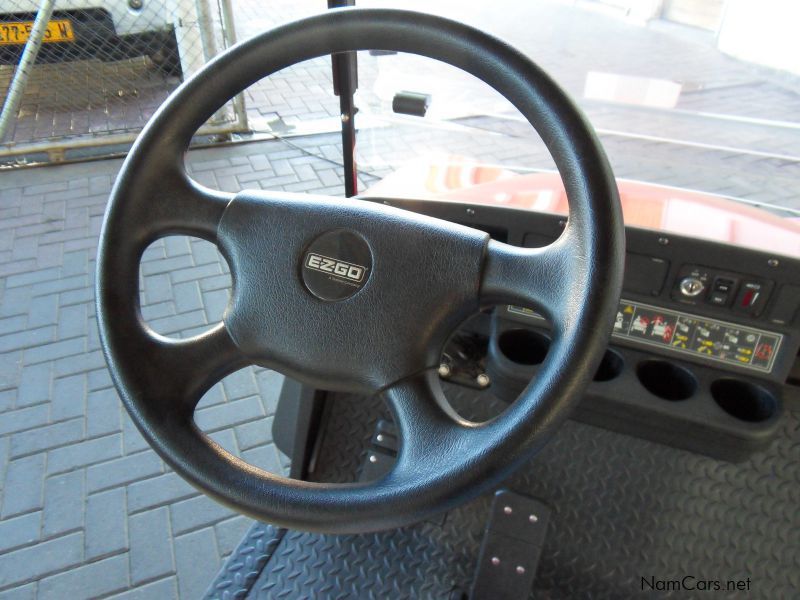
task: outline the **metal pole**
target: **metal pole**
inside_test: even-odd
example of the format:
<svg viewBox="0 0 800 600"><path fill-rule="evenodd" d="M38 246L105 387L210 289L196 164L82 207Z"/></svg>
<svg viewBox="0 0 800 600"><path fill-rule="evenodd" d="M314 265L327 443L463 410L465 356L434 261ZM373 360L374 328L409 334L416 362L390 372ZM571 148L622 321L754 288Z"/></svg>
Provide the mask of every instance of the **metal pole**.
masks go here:
<svg viewBox="0 0 800 600"><path fill-rule="evenodd" d="M0 143L4 140L10 124L16 116L30 74L47 30L48 23L54 8L55 0L42 0L38 13L13 78L10 84L0 117Z"/></svg>
<svg viewBox="0 0 800 600"><path fill-rule="evenodd" d="M334 92L339 97L342 128L341 132L343 156L345 192L346 197L352 197L358 193L357 168L355 160L356 131L354 122L355 110L354 95L358 85L357 78L357 56L355 52L345 52L332 55L332 61ZM328 9L355 5L355 0L328 0Z"/></svg>
<svg viewBox="0 0 800 600"><path fill-rule="evenodd" d="M232 46L237 42L237 38L231 0L221 0L220 2L223 25L223 34L226 48ZM241 130L248 130L248 120L246 111L244 94L241 93L234 97L233 102L234 113Z"/></svg>
<svg viewBox="0 0 800 600"><path fill-rule="evenodd" d="M218 54L218 49L213 30L213 23L211 15L211 10L209 6L208 0L197 0L196 3L197 16L204 57L204 62L208 62Z"/></svg>
<svg viewBox="0 0 800 600"><path fill-rule="evenodd" d="M204 63L207 63L217 55L219 51L216 38L214 34L213 21L211 14L210 0L196 0L195 5L198 25L203 53ZM223 122L229 117L224 105L214 115L211 119L212 122Z"/></svg>
<svg viewBox="0 0 800 600"><path fill-rule="evenodd" d="M188 78L200 69L205 64L202 39L200 35L199 28L195 26L198 20L195 0L168 0L165 7L172 18L178 45L182 72L184 80Z"/></svg>

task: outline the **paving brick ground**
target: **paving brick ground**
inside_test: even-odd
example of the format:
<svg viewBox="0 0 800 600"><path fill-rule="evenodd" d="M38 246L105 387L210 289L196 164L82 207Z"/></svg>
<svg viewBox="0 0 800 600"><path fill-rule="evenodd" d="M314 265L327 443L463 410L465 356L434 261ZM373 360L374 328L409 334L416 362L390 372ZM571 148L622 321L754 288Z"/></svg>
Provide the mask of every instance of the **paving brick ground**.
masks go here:
<svg viewBox="0 0 800 600"><path fill-rule="evenodd" d="M0 194L0 598L140 598L199 597L251 522L201 495L168 469L143 440L126 414L111 383L99 346L93 307L94 258L101 218L120 160L4 172ZM159 333L179 337L195 334L220 320L231 287L227 266L212 244L188 237L170 237L150 245L141 262L141 296L144 317ZM230 376L204 396L195 414L197 425L224 447L248 462L279 473L289 465L272 443L272 421L282 377L272 371L249 368ZM231 191L256 186L341 194L340 174L330 163L278 142L194 151L190 154L191 170L198 181Z"/></svg>

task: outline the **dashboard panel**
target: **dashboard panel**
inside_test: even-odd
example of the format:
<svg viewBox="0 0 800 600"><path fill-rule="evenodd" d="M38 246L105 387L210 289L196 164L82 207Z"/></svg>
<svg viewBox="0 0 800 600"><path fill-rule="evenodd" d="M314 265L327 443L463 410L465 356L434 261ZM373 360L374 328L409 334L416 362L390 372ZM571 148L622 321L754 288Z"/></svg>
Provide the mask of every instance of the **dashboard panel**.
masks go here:
<svg viewBox="0 0 800 600"><path fill-rule="evenodd" d="M673 338L670 344L652 343L653 324L644 332L640 331L641 323L632 331L623 332L616 330L615 342L629 346L641 347L644 342L654 354L670 356L680 353L683 360L739 372L760 373L769 380L781 382L786 380L800 349L800 260L739 247L652 230L626 227L626 265L622 298L629 303L662 313L662 317L681 315L682 324L692 323L687 340ZM451 202L390 200L391 204L483 229L501 241L525 247L541 247L557 240L566 223L564 216L490 206L467 205ZM747 361L729 357L730 335L727 343L716 338L730 329L741 328L762 337L771 350L764 346L760 357ZM701 351L690 347L698 329L708 330L711 338ZM506 317L529 322L529 317L506 310ZM676 352L685 342L688 352ZM656 319L658 314L642 315ZM625 320L625 306L620 305ZM701 322L713 327L702 327Z"/></svg>
<svg viewBox="0 0 800 600"><path fill-rule="evenodd" d="M626 268L622 296L608 351L574 418L592 424L728 460L743 460L769 443L780 423L785 383L797 358L800 345L800 260L660 231L626 227ZM475 336L485 336L486 355L478 370L486 370L481 385L489 385L497 396L511 403L528 383L546 356L549 339L549 324L536 313L536 307L499 306L474 324L465 325ZM499 241L526 247L542 247L557 239L567 223L562 215L445 201L369 199L481 229ZM450 365L441 371L452 378Z"/></svg>

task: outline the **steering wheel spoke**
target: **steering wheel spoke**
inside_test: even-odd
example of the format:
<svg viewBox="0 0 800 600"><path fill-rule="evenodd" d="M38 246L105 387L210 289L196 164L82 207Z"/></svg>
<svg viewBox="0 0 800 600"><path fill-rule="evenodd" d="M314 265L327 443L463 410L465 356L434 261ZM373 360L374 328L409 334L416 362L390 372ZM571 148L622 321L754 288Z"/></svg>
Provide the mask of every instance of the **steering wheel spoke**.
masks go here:
<svg viewBox="0 0 800 600"><path fill-rule="evenodd" d="M224 211L233 198L234 194L211 189L201 185L182 173L175 173L170 176L169 184L164 189L162 201L154 206L150 218L159 233L192 235L216 243L218 239L218 227Z"/></svg>
<svg viewBox="0 0 800 600"><path fill-rule="evenodd" d="M167 235L191 235L217 243L219 223L226 208L235 195L205 187L190 178L183 169L182 165L169 163L153 166L153 172L146 177L135 179L123 173L115 187L125 186L131 202L113 208L123 213L127 226L136 230L141 240L148 242Z"/></svg>
<svg viewBox="0 0 800 600"><path fill-rule="evenodd" d="M395 469L399 472L418 470L420 465L427 465L451 457L466 435L469 425L454 412L445 399L434 370L427 370L421 373L395 383L383 391L381 395L388 403L392 411L401 436L402 443Z"/></svg>
<svg viewBox="0 0 800 600"><path fill-rule="evenodd" d="M576 275L580 272L574 264L578 260L568 233L552 244L543 248L522 248L491 240L488 245L480 292L482 304L512 304L536 309L549 319L553 325L558 325L568 306L570 296L574 291Z"/></svg>
<svg viewBox="0 0 800 600"><path fill-rule="evenodd" d="M192 338L181 340L164 337L141 328L136 331L131 331L118 343L125 346L121 351L138 363L138 368L125 374L114 373L115 377L125 377L125 385L147 396L149 405L170 412L178 411L190 416L203 394L227 375L249 364L230 336L224 324L220 323L210 330Z"/></svg>

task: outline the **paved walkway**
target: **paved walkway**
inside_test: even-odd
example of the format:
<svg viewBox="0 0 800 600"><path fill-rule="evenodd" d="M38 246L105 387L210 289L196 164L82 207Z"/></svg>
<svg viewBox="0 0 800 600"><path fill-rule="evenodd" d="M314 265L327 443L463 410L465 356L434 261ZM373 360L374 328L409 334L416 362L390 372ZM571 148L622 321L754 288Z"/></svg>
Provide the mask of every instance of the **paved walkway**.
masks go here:
<svg viewBox="0 0 800 600"><path fill-rule="evenodd" d="M99 345L93 306L94 254L102 215L120 160L4 172L0 194L0 598L74 598L97 597L142 598L199 597L251 522L201 495L168 469L142 439L125 412L111 383ZM141 263L143 317L159 332L174 336L191 335L220 320L231 287L226 265L212 244L188 237L170 237L149 247ZM249 462L276 473L288 466L271 441L272 420L282 376L264 369L246 369L230 376L205 395L196 412L196 423L222 446ZM341 194L340 169L279 142L193 151L188 158L196 180L229 191L258 186Z"/></svg>

